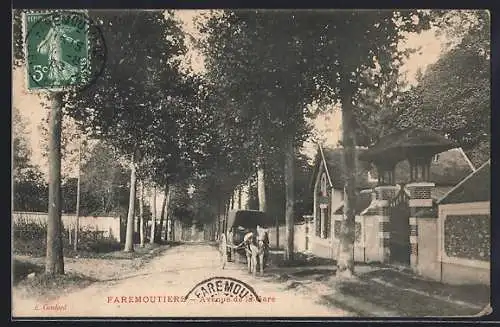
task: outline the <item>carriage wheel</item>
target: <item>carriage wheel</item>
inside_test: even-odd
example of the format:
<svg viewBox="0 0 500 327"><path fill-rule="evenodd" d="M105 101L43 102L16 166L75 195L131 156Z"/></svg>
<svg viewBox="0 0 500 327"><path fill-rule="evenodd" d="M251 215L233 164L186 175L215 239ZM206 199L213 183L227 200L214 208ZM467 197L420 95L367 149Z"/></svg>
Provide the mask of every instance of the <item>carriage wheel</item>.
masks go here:
<svg viewBox="0 0 500 327"><path fill-rule="evenodd" d="M221 259L221 268L224 269L227 262L227 245L226 236L223 234L221 234L220 239L220 247L219 247Z"/></svg>

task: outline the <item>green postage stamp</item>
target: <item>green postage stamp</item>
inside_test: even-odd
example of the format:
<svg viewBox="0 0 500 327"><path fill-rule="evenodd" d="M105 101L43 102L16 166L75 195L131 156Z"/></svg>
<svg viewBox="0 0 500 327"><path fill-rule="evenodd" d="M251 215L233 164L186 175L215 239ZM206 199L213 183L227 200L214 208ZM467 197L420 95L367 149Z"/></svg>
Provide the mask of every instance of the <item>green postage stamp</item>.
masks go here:
<svg viewBox="0 0 500 327"><path fill-rule="evenodd" d="M105 46L100 31L83 12L71 11L58 11L54 12L44 12L26 13L24 19L24 29L26 37L25 46L25 51L27 58L27 85L29 90L46 90L55 91L67 88L78 88L89 85L102 69L105 58Z"/></svg>

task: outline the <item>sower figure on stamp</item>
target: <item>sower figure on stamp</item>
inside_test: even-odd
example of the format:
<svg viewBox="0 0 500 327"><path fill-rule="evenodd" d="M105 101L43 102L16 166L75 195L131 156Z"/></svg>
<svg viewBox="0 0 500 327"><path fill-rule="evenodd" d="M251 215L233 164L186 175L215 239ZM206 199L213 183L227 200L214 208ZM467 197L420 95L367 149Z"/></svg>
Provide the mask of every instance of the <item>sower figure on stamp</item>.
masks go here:
<svg viewBox="0 0 500 327"><path fill-rule="evenodd" d="M49 71L47 77L48 78L54 81L65 81L70 79L78 73L78 68L67 62L63 58L60 39L68 42L73 40L65 34L68 33L76 29L63 25L57 26L53 25L50 29L46 36L40 43L37 48L38 52L48 55L49 59Z"/></svg>

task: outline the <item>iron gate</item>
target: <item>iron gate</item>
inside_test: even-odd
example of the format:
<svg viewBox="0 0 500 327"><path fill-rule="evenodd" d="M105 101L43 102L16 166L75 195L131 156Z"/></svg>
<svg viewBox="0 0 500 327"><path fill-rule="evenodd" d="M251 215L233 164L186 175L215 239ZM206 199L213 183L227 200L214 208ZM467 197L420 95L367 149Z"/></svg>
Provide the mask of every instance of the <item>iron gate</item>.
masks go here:
<svg viewBox="0 0 500 327"><path fill-rule="evenodd" d="M403 187L402 187L397 196L390 201L390 218L389 225L390 239L389 243L390 251L390 262L408 265L410 264L410 231L409 220L410 214L409 201L409 197Z"/></svg>

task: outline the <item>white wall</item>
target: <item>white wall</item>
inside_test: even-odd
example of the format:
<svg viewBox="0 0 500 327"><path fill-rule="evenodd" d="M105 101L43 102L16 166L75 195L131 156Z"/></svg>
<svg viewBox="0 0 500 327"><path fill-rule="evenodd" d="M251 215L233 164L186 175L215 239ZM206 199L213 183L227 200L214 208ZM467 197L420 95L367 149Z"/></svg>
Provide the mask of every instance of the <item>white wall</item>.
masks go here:
<svg viewBox="0 0 500 327"><path fill-rule="evenodd" d="M98 231L102 231L105 237L110 237L120 242L120 221L119 217L91 217L79 217L79 224L80 230L88 229ZM12 212L12 223L24 221L32 222L33 223L46 224L48 215L47 213L35 212ZM64 229L74 229L76 222L76 216L73 214L63 214L61 217Z"/></svg>
<svg viewBox="0 0 500 327"><path fill-rule="evenodd" d="M490 261L470 260L462 258L447 256L444 246L445 236L444 224L447 219L454 219L454 215L463 216L468 216L473 217L477 215L486 215L490 216L490 201L483 202L463 203L439 205L439 216L437 225L438 233L438 241L436 245L438 249L438 255L437 259L441 264L442 271L441 278L443 282L456 284L461 283L479 283L490 284Z"/></svg>
<svg viewBox="0 0 500 327"><path fill-rule="evenodd" d="M343 190L335 189L334 188L331 196L332 198L331 202L332 210L336 210L342 205L343 199Z"/></svg>

